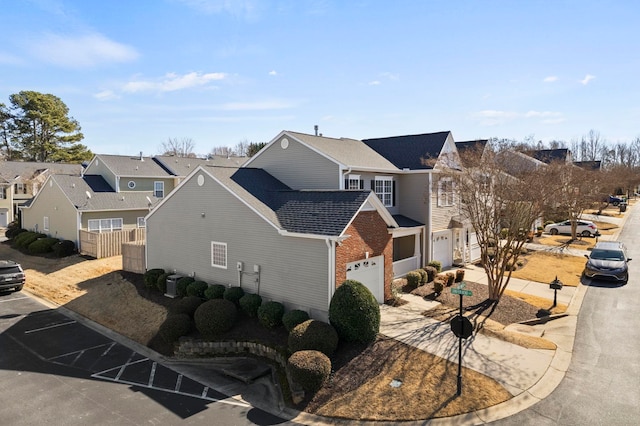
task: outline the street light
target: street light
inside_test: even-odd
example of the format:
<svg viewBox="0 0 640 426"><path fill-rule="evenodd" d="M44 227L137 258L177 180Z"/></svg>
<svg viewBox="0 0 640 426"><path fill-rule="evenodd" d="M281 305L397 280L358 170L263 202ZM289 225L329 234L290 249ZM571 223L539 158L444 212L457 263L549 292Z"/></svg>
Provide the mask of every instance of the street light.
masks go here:
<svg viewBox="0 0 640 426"><path fill-rule="evenodd" d="M562 289L563 285L563 283L559 280L557 276L556 276L554 280L550 283L550 289L554 289L554 299L552 307L556 307L557 305L557 291Z"/></svg>

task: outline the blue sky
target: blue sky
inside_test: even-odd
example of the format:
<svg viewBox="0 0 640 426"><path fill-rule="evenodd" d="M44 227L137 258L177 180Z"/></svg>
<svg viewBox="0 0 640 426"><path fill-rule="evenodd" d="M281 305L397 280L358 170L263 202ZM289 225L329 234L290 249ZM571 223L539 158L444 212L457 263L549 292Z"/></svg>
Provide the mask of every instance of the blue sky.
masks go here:
<svg viewBox="0 0 640 426"><path fill-rule="evenodd" d="M209 153L214 146L233 146L242 141L267 142L283 130L313 133L315 124L325 136L360 139L451 130L456 141L495 137L521 139L533 135L536 141L563 140L569 143L595 129L609 142L629 142L640 135L640 30L640 5L634 1L518 1L258 0L2 0L3 42L0 46L0 102L9 104L9 95L25 89L54 94L62 99L83 128L84 142L94 153L157 155L167 138L192 138L197 153Z"/></svg>

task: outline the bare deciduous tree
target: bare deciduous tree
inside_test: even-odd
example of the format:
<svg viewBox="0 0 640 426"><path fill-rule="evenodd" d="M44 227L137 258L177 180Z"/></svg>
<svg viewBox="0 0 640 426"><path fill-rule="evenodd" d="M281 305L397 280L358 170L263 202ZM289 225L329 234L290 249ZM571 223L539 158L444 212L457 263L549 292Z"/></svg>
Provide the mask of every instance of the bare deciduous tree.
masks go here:
<svg viewBox="0 0 640 426"><path fill-rule="evenodd" d="M193 152L195 145L191 138L184 138L180 139L176 138L167 138L167 140L162 143L161 147L162 155L171 156L184 157L188 157L192 158L197 156Z"/></svg>

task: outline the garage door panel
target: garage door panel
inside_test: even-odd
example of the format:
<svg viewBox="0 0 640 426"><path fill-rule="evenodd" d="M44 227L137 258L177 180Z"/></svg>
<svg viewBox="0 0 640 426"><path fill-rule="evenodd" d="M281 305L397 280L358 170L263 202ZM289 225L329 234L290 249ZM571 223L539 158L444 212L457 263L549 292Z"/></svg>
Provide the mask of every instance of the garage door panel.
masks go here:
<svg viewBox="0 0 640 426"><path fill-rule="evenodd" d="M358 281L367 287L372 293L379 303L384 303L384 256L371 257L373 258L364 259L354 262L347 263L347 279Z"/></svg>

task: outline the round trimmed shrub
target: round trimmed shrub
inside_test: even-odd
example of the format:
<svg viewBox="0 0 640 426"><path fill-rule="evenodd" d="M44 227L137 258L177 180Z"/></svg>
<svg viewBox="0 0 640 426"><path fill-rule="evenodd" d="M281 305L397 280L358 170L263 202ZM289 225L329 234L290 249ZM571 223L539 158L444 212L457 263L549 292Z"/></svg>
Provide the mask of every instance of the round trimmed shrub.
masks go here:
<svg viewBox="0 0 640 426"><path fill-rule="evenodd" d="M440 261L433 260L427 263L429 264L426 265L430 266L435 267L437 272L441 272L442 268L442 265Z"/></svg>
<svg viewBox="0 0 640 426"><path fill-rule="evenodd" d="M183 298L178 300L177 300L175 304L171 307L170 311L174 314L186 314L193 317L198 307L203 303L202 299L196 296L187 296Z"/></svg>
<svg viewBox="0 0 640 426"><path fill-rule="evenodd" d="M283 304L279 302L272 301L268 301L260 306L257 313L259 322L264 326L268 328L273 328L277 327L281 325L285 309Z"/></svg>
<svg viewBox="0 0 640 426"><path fill-rule="evenodd" d="M216 299L222 299L223 297L224 291L228 288L223 285L219 284L214 284L212 285L211 285L205 290L204 295L207 300Z"/></svg>
<svg viewBox="0 0 640 426"><path fill-rule="evenodd" d="M196 280L192 277L183 277L178 280L176 284L176 294L180 297L184 297L188 294L186 292L189 284L195 281Z"/></svg>
<svg viewBox="0 0 640 426"><path fill-rule="evenodd" d="M256 294L246 293L239 300L239 304L240 308L244 313L250 317L257 317L257 312L262 303L262 297Z"/></svg>
<svg viewBox="0 0 640 426"><path fill-rule="evenodd" d="M287 367L293 381L299 384L306 392L315 393L327 382L331 372L331 362L329 358L321 352L309 350L295 352L288 358Z"/></svg>
<svg viewBox="0 0 640 426"><path fill-rule="evenodd" d="M194 296L202 298L204 298L204 293L207 288L208 288L208 284L206 282L197 280L188 285L186 291L187 296Z"/></svg>
<svg viewBox="0 0 640 426"><path fill-rule="evenodd" d="M436 268L433 266L427 265L429 266L425 266L423 269L427 274L427 282L432 282L436 276L438 272Z"/></svg>
<svg viewBox="0 0 640 426"><path fill-rule="evenodd" d="M223 294L223 299L228 300L232 302L237 306L239 306L239 301L242 296L244 296L244 290L240 287L230 287L226 289L225 290Z"/></svg>
<svg viewBox="0 0 640 426"><path fill-rule="evenodd" d="M305 350L314 350L319 351L330 357L335 351L338 345L339 337L334 327L327 323L321 321L310 319L298 325L291 330L288 339L288 343L289 349L292 353Z"/></svg>
<svg viewBox="0 0 640 426"><path fill-rule="evenodd" d="M164 269L158 268L154 268L149 270L148 270L144 273L143 278L144 283L147 288L155 288L159 276L165 273Z"/></svg>
<svg viewBox="0 0 640 426"><path fill-rule="evenodd" d="M160 275L159 275L156 281L155 286L158 290L159 291L163 294L167 292L166 285L167 278L171 275L173 274L169 272L166 272Z"/></svg>
<svg viewBox="0 0 640 426"><path fill-rule="evenodd" d="M346 280L341 286L337 288L331 300L329 308L329 317L330 323L336 330L340 338L349 341L368 343L374 341L379 330L380 326L380 308L373 294L360 282L353 280Z"/></svg>
<svg viewBox="0 0 640 426"><path fill-rule="evenodd" d="M195 325L198 331L205 336L214 336L230 330L236 322L237 318L237 309L234 303L225 299L212 299L201 304L196 310L194 316Z"/></svg>
<svg viewBox="0 0 640 426"><path fill-rule="evenodd" d="M45 238L48 236L44 234L28 231L18 235L14 240L14 246L20 249L27 249L29 245L35 241L40 238Z"/></svg>
<svg viewBox="0 0 640 426"><path fill-rule="evenodd" d="M444 289L445 285L445 282L440 278L438 277L433 280L433 284L434 292L436 295L440 295Z"/></svg>
<svg viewBox="0 0 640 426"><path fill-rule="evenodd" d="M193 327L193 323L190 316L184 313L176 314L169 315L159 328L158 333L161 339L168 343L171 343L176 341L182 336L188 335L191 331Z"/></svg>
<svg viewBox="0 0 640 426"><path fill-rule="evenodd" d="M53 246L61 240L56 238L44 237L46 238L41 238L34 241L28 245L27 250L30 254L41 254L51 252Z"/></svg>
<svg viewBox="0 0 640 426"><path fill-rule="evenodd" d="M425 284L429 282L427 272L423 269L417 269L419 270L415 270L420 274L420 279L419 286L425 285Z"/></svg>
<svg viewBox="0 0 640 426"><path fill-rule="evenodd" d="M52 249L54 253L57 257L68 257L76 252L76 247L74 242L69 240L63 240L53 245Z"/></svg>
<svg viewBox="0 0 640 426"><path fill-rule="evenodd" d="M5 236L9 239L13 239L14 238L18 235L24 232L28 232L27 230L19 227L16 222L12 222L8 227L5 232Z"/></svg>
<svg viewBox="0 0 640 426"><path fill-rule="evenodd" d="M418 287L422 278L421 274L416 270L408 272L405 276L406 281L407 279L407 285L410 289L414 289Z"/></svg>
<svg viewBox="0 0 640 426"><path fill-rule="evenodd" d="M293 328L309 319L310 319L309 315L306 311L298 310L292 310L285 313L282 318L282 322L286 330L290 332Z"/></svg>

